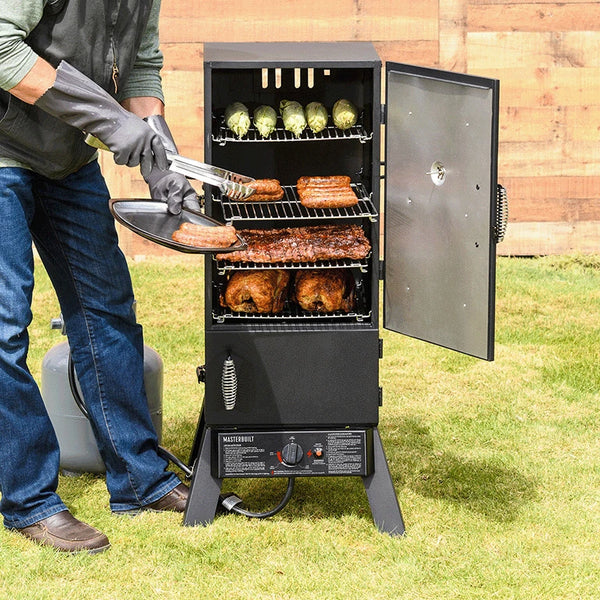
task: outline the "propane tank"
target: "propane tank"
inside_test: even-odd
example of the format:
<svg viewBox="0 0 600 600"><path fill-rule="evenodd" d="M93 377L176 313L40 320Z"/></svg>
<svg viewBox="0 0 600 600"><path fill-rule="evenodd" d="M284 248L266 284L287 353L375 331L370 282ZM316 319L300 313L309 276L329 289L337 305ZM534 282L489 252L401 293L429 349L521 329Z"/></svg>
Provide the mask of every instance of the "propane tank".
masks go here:
<svg viewBox="0 0 600 600"><path fill-rule="evenodd" d="M50 349L43 357L41 375L41 394L58 439L60 451L60 468L64 474L93 473L99 474L105 472L105 465L100 455L92 429L87 417L78 406L73 395L69 381L69 364L70 350L68 342L62 342ZM144 381L150 414L160 443L162 436L162 414L163 364L160 355L150 347L144 345ZM60 329L65 334L62 318L52 320L51 325L52 329ZM79 392L79 384L75 375L75 384Z"/></svg>

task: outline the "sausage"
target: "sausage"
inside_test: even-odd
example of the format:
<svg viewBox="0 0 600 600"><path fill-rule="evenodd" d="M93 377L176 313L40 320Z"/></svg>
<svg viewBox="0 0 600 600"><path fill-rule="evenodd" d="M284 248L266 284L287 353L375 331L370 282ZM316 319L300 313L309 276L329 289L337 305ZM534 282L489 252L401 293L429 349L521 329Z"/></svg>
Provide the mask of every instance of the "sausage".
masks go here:
<svg viewBox="0 0 600 600"><path fill-rule="evenodd" d="M235 228L231 225L219 226L206 226L188 222L184 222L172 235L173 241L189 246L198 247L212 247L223 248L231 246L238 241Z"/></svg>
<svg viewBox="0 0 600 600"><path fill-rule="evenodd" d="M256 190L255 193L248 197L245 201L277 201L283 199L284 191L280 184L279 180L275 179L258 179L245 185Z"/></svg>
<svg viewBox="0 0 600 600"><path fill-rule="evenodd" d="M308 208L344 208L354 206L358 203L358 199L355 193L351 190L337 190L333 189L326 192L315 190L307 193L300 190L299 195L301 204Z"/></svg>
<svg viewBox="0 0 600 600"><path fill-rule="evenodd" d="M306 176L300 177L297 182L297 189L301 204L308 208L344 208L353 206L358 203L358 199L351 187L350 182L350 177L338 175L334 176L310 177Z"/></svg>
<svg viewBox="0 0 600 600"><path fill-rule="evenodd" d="M333 175L331 176L302 176L297 181L297 188L299 189L307 187L343 187L350 186L351 180L349 176L337 175Z"/></svg>

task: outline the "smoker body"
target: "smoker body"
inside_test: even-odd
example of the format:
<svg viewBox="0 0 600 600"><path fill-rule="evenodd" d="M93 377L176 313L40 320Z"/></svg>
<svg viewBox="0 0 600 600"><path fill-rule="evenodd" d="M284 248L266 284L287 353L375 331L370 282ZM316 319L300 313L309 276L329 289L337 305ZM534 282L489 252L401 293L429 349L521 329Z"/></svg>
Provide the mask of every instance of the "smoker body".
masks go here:
<svg viewBox="0 0 600 600"><path fill-rule="evenodd" d="M348 174L360 187L371 208L352 216L335 218L335 222L359 222L374 246L369 258L360 267L344 266L352 271L360 290L359 317L309 315L301 319L287 314L266 318L219 318L226 312L219 305L220 284L226 278L213 258L207 256L206 317L206 380L205 417L208 425L289 427L377 425L379 397L378 378L378 229L377 213L379 178L379 133L373 125L379 122L381 64L372 47L357 45L326 45L319 69L311 56L296 52L307 45L270 44L230 45L208 44L205 51L205 154L207 162L249 173L256 178L277 178L293 198L296 180L303 175ZM250 109L262 103L279 109L281 99L298 100L303 106L316 99L329 108L341 97L350 99L363 112L359 127L345 136L332 135L332 139L298 140L283 130L284 141L237 141L220 121L226 106L235 99L245 99ZM207 212L219 220L233 222L237 229L291 227L333 222L333 219L310 213L289 216L264 205L257 218L236 218L235 211L246 209L218 202L212 194L207 199ZM238 379L236 408L227 412L222 408L221 375L223 362L230 353L236 363ZM332 68L333 61L344 68ZM299 267L291 265L292 274ZM331 56L334 47L337 58Z"/></svg>
<svg viewBox="0 0 600 600"><path fill-rule="evenodd" d="M223 476L362 475L377 526L391 533L403 533L404 527L377 428L381 394L377 378L382 349L379 337L380 279L384 279L384 327L489 360L493 357L495 261L497 109L498 82L396 64L385 66L386 103L382 102L382 64L370 43L205 44L205 161L258 178L278 178L286 192L282 203L233 203L205 186L206 212L219 221L233 223L242 236L245 229L297 227L331 223L358 223L371 244L371 251L365 259L312 264L254 265L230 263L206 256L205 311L206 391L201 423L194 447L195 473L185 524L210 523ZM281 313L264 315L233 313L219 302L230 273L240 269L286 268L293 274L305 268L345 268L355 281L356 308L346 313L308 313L288 304ZM251 111L261 103L277 108L282 99L323 103L329 110L339 98L349 99L361 112L356 126L342 132L331 123L321 134L304 133L298 138L281 128L264 140L253 130L239 139L223 125L224 108L233 101L245 102ZM303 175L349 175L360 203L351 209L306 210L298 204L296 181ZM385 263L380 260L381 195L385 187ZM287 459L290 441L294 448L294 460ZM380 157L385 127L385 162Z"/></svg>
<svg viewBox="0 0 600 600"><path fill-rule="evenodd" d="M374 426L378 421L379 394L378 379L379 340L376 330L361 329L339 330L316 329L311 331L211 331L206 333L206 387L204 408L206 423L212 426L244 427L312 427L316 425L341 427L357 425ZM223 364L227 357L231 357L236 370L237 390L234 407L226 409L223 399L222 380Z"/></svg>

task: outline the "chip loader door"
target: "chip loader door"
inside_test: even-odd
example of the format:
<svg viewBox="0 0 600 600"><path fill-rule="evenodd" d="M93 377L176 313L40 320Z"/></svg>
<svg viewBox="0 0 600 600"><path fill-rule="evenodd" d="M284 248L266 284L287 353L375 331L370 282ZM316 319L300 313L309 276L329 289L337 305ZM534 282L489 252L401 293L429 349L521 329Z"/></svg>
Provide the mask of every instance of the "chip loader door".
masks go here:
<svg viewBox="0 0 600 600"><path fill-rule="evenodd" d="M386 126L384 327L429 342L487 360L493 360L495 293L495 243L494 232L497 183L498 81L388 62L386 70Z"/></svg>

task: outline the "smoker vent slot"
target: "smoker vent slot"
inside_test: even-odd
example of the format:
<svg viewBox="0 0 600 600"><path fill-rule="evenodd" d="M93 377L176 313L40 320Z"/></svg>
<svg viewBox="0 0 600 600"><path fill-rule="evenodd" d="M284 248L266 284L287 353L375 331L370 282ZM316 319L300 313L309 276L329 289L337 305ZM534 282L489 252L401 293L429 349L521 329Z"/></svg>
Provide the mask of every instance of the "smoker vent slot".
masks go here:
<svg viewBox="0 0 600 600"><path fill-rule="evenodd" d="M372 139L374 133L366 131L360 123L346 130L341 130L332 125L328 126L321 132L315 133L307 127L299 137L281 127L277 127L267 138L263 138L255 127L251 127L245 136L239 138L222 123L216 129L216 133L212 135L212 140L222 146L228 143L263 142L286 142L309 141L338 140L357 139L363 144Z"/></svg>
<svg viewBox="0 0 600 600"><path fill-rule="evenodd" d="M231 262L215 259L218 274L223 275L227 272L233 270L277 269L310 269L333 268L357 268L364 273L368 272L368 261L370 254L361 260L334 260L298 263L288 263L280 262L276 263L236 262Z"/></svg>
<svg viewBox="0 0 600 600"><path fill-rule="evenodd" d="M246 220L278 220L297 219L301 220L343 218L369 218L372 222L376 221L378 213L372 201L363 184L356 184L351 185L359 199L358 204L352 207L344 208L310 209L305 207L301 204L294 186L283 186L284 192L284 197L281 201L254 202L250 200L242 202L234 202L225 197L213 200L222 204L225 221Z"/></svg>

